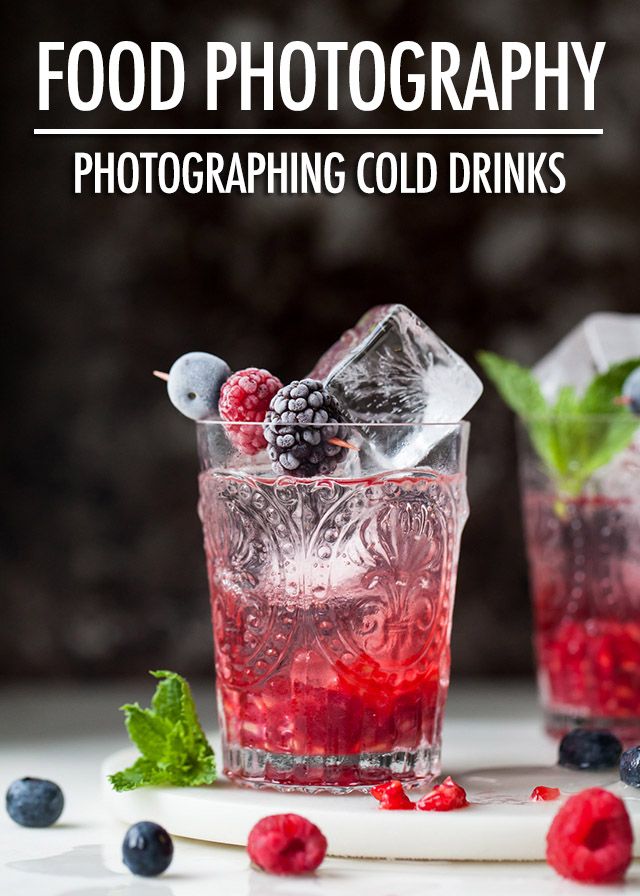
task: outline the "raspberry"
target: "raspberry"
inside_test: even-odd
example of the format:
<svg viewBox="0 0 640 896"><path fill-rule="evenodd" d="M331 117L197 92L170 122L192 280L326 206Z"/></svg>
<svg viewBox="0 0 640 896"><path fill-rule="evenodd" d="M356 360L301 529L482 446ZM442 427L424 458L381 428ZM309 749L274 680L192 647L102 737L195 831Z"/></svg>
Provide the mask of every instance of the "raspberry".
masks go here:
<svg viewBox="0 0 640 896"><path fill-rule="evenodd" d="M547 834L547 861L561 876L585 883L607 883L621 881L631 861L633 836L629 816L622 800L610 792L600 788L589 788L569 798L556 815Z"/></svg>
<svg viewBox="0 0 640 896"><path fill-rule="evenodd" d="M371 795L380 803L379 808L389 810L413 810L417 807L409 798L404 790L401 782L397 780L393 780L377 785L371 788Z"/></svg>
<svg viewBox="0 0 640 896"><path fill-rule="evenodd" d="M300 381L294 381L281 389L272 400L265 421L264 432L269 445L268 451L274 469L278 474L305 477L331 474L347 455L347 431L336 401L325 389L320 381L305 379Z"/></svg>
<svg viewBox="0 0 640 896"><path fill-rule="evenodd" d="M327 841L318 827L302 816L290 813L267 816L256 823L250 832L247 844L247 851L252 862L263 870L273 874L302 874L313 871L320 865L324 858L327 848Z"/></svg>
<svg viewBox="0 0 640 896"><path fill-rule="evenodd" d="M420 799L417 804L417 809L424 811L449 811L462 808L469 805L466 796L465 790L459 785L454 782L449 775L441 784L434 787L431 792Z"/></svg>
<svg viewBox="0 0 640 896"><path fill-rule="evenodd" d="M281 381L264 369L248 368L234 373L226 380L220 391L219 412L222 419L227 422L263 422L272 398L282 387ZM236 449L247 455L253 455L266 448L267 444L261 426L226 426L229 439Z"/></svg>
<svg viewBox="0 0 640 896"><path fill-rule="evenodd" d="M551 787L541 785L535 787L532 792L530 798L531 801L553 801L559 798L560 794L559 788Z"/></svg>

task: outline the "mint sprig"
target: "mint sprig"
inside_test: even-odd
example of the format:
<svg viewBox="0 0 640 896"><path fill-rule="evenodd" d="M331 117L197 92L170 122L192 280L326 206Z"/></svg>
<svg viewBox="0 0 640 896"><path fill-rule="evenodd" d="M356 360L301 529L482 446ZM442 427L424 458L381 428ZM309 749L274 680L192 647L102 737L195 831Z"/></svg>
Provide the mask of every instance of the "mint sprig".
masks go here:
<svg viewBox="0 0 640 896"><path fill-rule="evenodd" d="M629 445L640 423L626 406L615 403L615 399L621 395L624 382L633 371L640 366L640 357L610 367L608 371L595 377L581 397L572 386L562 387L552 405L546 400L536 379L530 370L490 352L479 352L478 359L485 372L505 401L524 423L536 451L555 481L559 492L569 498L580 495L591 476Z"/></svg>
<svg viewBox="0 0 640 896"><path fill-rule="evenodd" d="M149 673L159 680L149 709L143 709L137 703L121 706L125 714L125 723L130 739L140 752L140 757L128 768L109 776L109 780L116 791L128 791L139 787L156 785L197 786L212 783L216 778L216 766L214 752L201 727L189 684L177 673L162 670Z"/></svg>

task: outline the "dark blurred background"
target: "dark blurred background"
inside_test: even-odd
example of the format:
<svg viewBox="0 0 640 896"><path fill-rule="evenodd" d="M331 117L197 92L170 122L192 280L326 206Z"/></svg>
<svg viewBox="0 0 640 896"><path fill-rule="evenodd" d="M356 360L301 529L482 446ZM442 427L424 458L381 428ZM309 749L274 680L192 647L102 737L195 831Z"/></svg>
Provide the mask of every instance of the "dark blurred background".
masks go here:
<svg viewBox="0 0 640 896"><path fill-rule="evenodd" d="M170 406L163 386L149 374L191 348L219 353L233 366L266 366L286 381L306 372L317 355L371 305L398 300L409 305L467 360L482 346L530 363L542 355L572 326L592 310L638 311L640 158L640 8L636 0L482 0L416 1L237 2L231 5L163 0L82 4L25 1L5 14L11 72L6 84L2 215L5 268L1 358L5 403L3 422L0 671L6 676L105 676L168 666L189 674L208 673L212 660L208 602L196 501L196 459L193 427ZM403 40L502 41L608 41L596 86L596 112L584 114L574 93L570 113L531 113L532 99L524 87L512 117L478 111L470 115L408 116L386 107L373 121L347 107L330 120L318 109L295 121L301 126L603 126L605 137L504 139L382 138L206 138L34 138L35 126L292 126L291 113L241 114L230 99L225 112L206 114L204 96L205 40L375 40L387 47ZM449 196L444 190L422 197L362 195L350 188L339 196L73 196L71 170L73 151L124 150L341 150L351 160L363 151L564 151L567 188L560 196ZM470 465L471 517L464 537L454 629L454 674L530 674L530 621L510 415L489 387L474 411ZM93 39L106 49L119 40L173 40L187 57L187 92L181 108L160 116L99 110L84 117L57 100L50 113L37 113L37 41Z"/></svg>

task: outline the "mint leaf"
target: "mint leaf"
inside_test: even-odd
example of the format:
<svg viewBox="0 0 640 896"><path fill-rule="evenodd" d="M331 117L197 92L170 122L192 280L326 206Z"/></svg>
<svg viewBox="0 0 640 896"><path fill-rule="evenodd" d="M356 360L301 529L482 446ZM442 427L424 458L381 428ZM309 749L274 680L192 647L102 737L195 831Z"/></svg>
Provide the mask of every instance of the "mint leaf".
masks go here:
<svg viewBox="0 0 640 896"><path fill-rule="evenodd" d="M550 413L550 409L538 383L530 370L516 363L491 352L482 351L478 353L477 357L486 374L492 381L503 399L519 417L524 418L540 416Z"/></svg>
<svg viewBox="0 0 640 896"><path fill-rule="evenodd" d="M152 701L152 708L158 716L175 723L181 719L181 703L184 690L180 677L164 670L149 673L159 680Z"/></svg>
<svg viewBox="0 0 640 896"><path fill-rule="evenodd" d="M597 376L588 387L582 400L582 413L620 416L621 418L634 419L626 406L615 405L615 399L621 396L624 384L632 372L640 366L640 357L622 363L613 365L603 374Z"/></svg>
<svg viewBox="0 0 640 896"><path fill-rule="evenodd" d="M151 710L142 709L138 704L127 704L120 708L125 714L125 724L131 740L143 756L153 761L161 761L164 757L166 741L170 730L170 723Z"/></svg>
<svg viewBox="0 0 640 896"><path fill-rule="evenodd" d="M538 454L550 469L554 469L558 461L557 450L552 429L549 424L549 418L552 412L550 407L543 395L540 386L531 371L512 361L503 358L493 353L484 351L478 353L477 357L485 372L494 384L504 401L523 421L527 421L527 428L532 442Z"/></svg>
<svg viewBox="0 0 640 896"><path fill-rule="evenodd" d="M125 714L125 724L131 740L142 754L129 768L108 777L113 787L117 791L131 790L139 787L156 785L195 786L212 783L216 778L215 755L202 729L190 688L186 680L176 673L163 670L150 673L159 681L149 709L143 709L137 704L127 704L121 708Z"/></svg>
<svg viewBox="0 0 640 896"><path fill-rule="evenodd" d="M122 771L109 776L110 781L114 789L119 792L132 790L142 786L148 786L155 783L154 778L157 774L157 766L152 762L141 757L128 768Z"/></svg>
<svg viewBox="0 0 640 896"><path fill-rule="evenodd" d="M576 497L581 493L592 475L629 445L640 423L627 407L615 403L615 399L621 395L624 382L633 370L640 366L640 358L614 365L606 372L595 377L581 398L570 385L561 389L553 406L549 405L531 371L487 351L478 354L479 361L505 401L522 420L529 433L533 446L556 482L559 492L569 497Z"/></svg>

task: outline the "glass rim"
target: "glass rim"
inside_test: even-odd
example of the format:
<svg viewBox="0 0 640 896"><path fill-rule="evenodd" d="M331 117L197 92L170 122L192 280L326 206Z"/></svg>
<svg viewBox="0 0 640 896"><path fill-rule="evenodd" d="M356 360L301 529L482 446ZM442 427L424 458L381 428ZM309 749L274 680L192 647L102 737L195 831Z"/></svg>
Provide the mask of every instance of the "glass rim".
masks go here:
<svg viewBox="0 0 640 896"><path fill-rule="evenodd" d="M436 423L428 422L363 422L359 423L347 422L336 422L293 424L280 422L274 425L281 426L297 426L312 427L320 429L339 426L345 428L349 431L358 431L368 427L383 429L406 429L419 428L429 430L446 428L450 429L454 428L464 431L468 431L470 427L470 422L466 420L460 421L445 421ZM265 422L249 421L226 421L218 419L208 419L195 421L197 427L209 428L214 427L232 428L239 427L258 427L263 428Z"/></svg>

